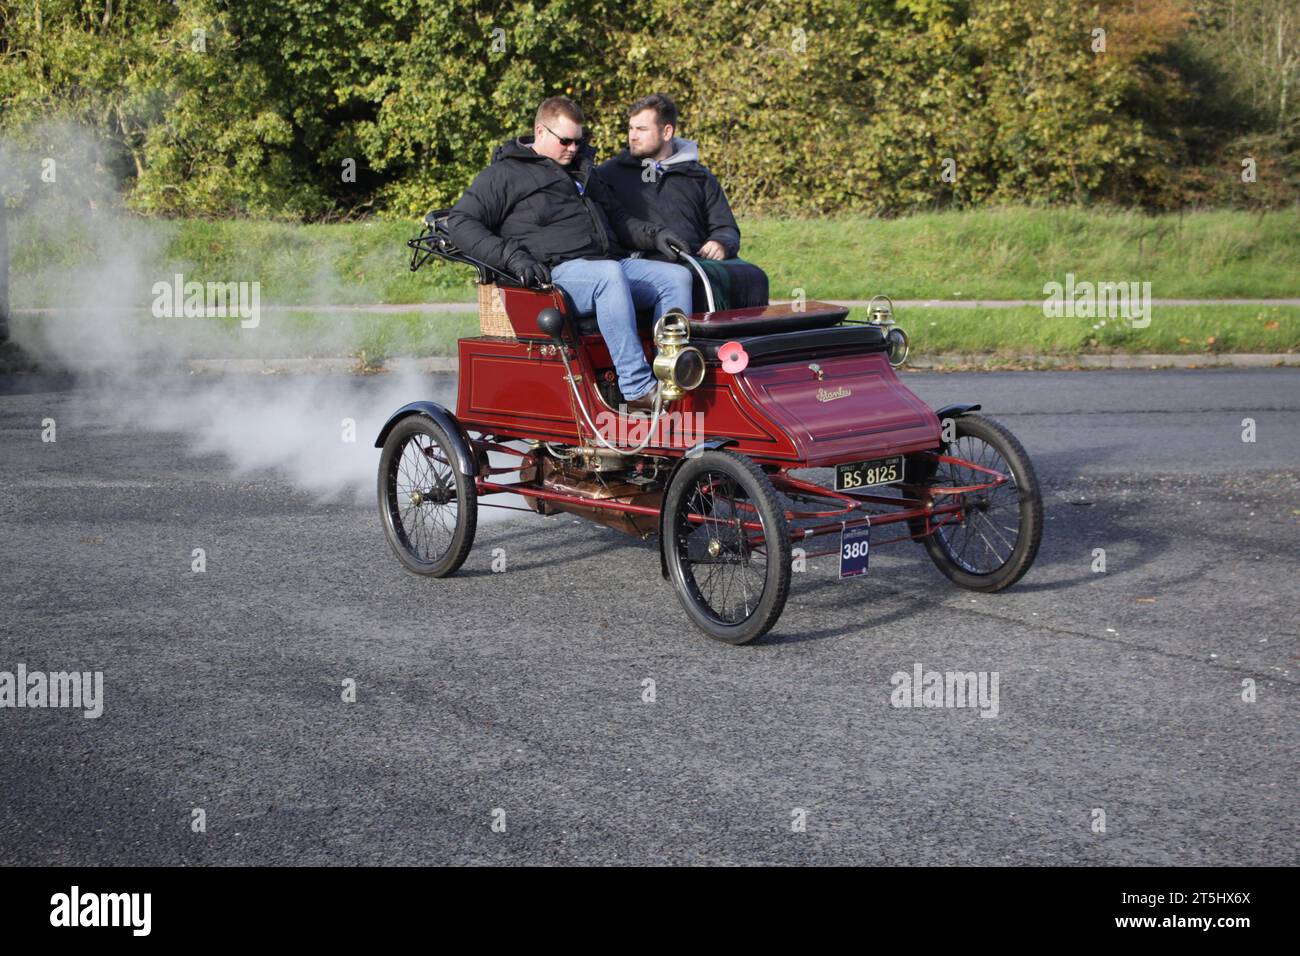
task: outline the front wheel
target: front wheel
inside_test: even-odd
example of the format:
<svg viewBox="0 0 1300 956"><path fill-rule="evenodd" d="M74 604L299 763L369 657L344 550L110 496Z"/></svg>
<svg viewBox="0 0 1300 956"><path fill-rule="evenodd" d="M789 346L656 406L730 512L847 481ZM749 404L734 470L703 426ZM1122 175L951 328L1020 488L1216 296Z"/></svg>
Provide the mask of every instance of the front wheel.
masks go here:
<svg viewBox="0 0 1300 956"><path fill-rule="evenodd" d="M662 545L669 573L681 603L696 626L714 639L731 644L745 644L768 632L784 609L791 581L789 525L768 476L748 457L721 450L710 450L684 462L675 473L665 495Z"/></svg>
<svg viewBox="0 0 1300 956"><path fill-rule="evenodd" d="M999 591L1017 582L1033 563L1040 544L1043 520L1040 487L1030 459L1018 440L1003 425L982 416L966 414L955 419L954 439L940 450L943 454L1009 476L1006 482L994 488L935 498L936 504L957 500L962 506L961 514L935 517L938 527L922 540L931 559L943 574L962 588L985 592ZM936 487L968 487L988 484L992 477L982 471L949 462L938 462L929 483Z"/></svg>
<svg viewBox="0 0 1300 956"><path fill-rule="evenodd" d="M439 425L424 416L414 415L399 422L388 435L381 454L378 479L378 501L384 532L397 558L411 572L440 578L454 573L464 562L474 542L477 517L477 500L473 477L461 474L456 467L450 439Z"/></svg>

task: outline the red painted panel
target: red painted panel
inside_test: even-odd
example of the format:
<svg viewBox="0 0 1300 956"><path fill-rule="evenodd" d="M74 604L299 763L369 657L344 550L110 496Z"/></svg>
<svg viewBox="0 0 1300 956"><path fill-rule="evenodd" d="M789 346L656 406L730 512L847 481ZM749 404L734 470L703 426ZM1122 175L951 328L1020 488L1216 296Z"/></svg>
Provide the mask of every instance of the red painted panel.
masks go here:
<svg viewBox="0 0 1300 956"><path fill-rule="evenodd" d="M795 441L800 458L810 463L827 464L932 448L940 442L939 424L935 414L900 382L883 352L819 359L824 378L819 380L806 361L751 368L737 377L743 392Z"/></svg>
<svg viewBox="0 0 1300 956"><path fill-rule="evenodd" d="M757 366L733 376L711 365L701 386L665 409L680 416L702 414L703 424L687 423L694 434L738 438L736 450L762 461L800 465L825 465L932 448L939 444L939 423L933 412L900 382L883 353L820 358L824 376L819 382L804 360ZM457 417L467 428L558 441L578 440L562 362L554 355L542 355L542 343L481 337L461 339ZM593 420L607 409L594 389L593 371L579 352L570 359ZM650 446L644 453L681 454L680 445Z"/></svg>
<svg viewBox="0 0 1300 956"><path fill-rule="evenodd" d="M486 337L459 339L459 378L456 416L464 426L477 430L504 431L556 440L573 439L576 433L568 398L564 367L558 356L541 356L539 343L522 343L514 340Z"/></svg>
<svg viewBox="0 0 1300 956"><path fill-rule="evenodd" d="M537 328L536 317L543 309L554 307L563 311L563 297L557 292L546 293L519 288L499 287L503 304L508 318L517 335L529 337L547 337Z"/></svg>

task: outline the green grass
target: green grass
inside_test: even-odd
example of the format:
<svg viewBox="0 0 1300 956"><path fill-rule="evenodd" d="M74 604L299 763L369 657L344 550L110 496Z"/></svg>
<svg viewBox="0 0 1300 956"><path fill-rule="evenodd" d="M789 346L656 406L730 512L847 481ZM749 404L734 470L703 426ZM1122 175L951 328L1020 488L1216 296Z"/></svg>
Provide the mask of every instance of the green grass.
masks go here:
<svg viewBox="0 0 1300 956"><path fill-rule="evenodd" d="M1133 330L1121 319L1092 319L1044 317L1041 307L967 310L909 308L896 311L895 319L909 334L913 355L923 356L957 352L1002 355L1036 352L1051 355L1106 352L1173 354L1214 354L1226 352L1280 353L1300 350L1300 307L1204 306L1153 306L1150 327ZM854 310L854 317L866 319L865 310Z"/></svg>
<svg viewBox="0 0 1300 956"><path fill-rule="evenodd" d="M983 309L962 310L909 308L897 311L896 318L909 335L915 356L955 352L1005 355L1032 352L1056 355L1108 352L1175 354L1214 354L1226 352L1280 353L1300 350L1300 307L1200 306L1154 306L1149 327L1134 330L1120 320L1045 318L1040 308ZM357 328L365 330L360 346L385 355L454 355L456 338L477 334L477 315L372 315L357 318ZM854 309L851 318L866 319L865 309Z"/></svg>
<svg viewBox="0 0 1300 956"><path fill-rule="evenodd" d="M811 298L864 299L882 291L896 298L1041 298L1043 285L1073 272L1078 280L1150 280L1154 297L1293 297L1300 293L1300 211L1259 214L1218 211L1152 217L1133 212L1008 208L926 214L899 219L743 220L744 256L769 271L773 298L787 298L799 287ZM263 304L345 304L471 301L474 296L472 269L435 262L412 274L404 241L417 231L417 223L381 221L303 226L254 221L128 221L120 224L60 223L29 219L13 223L11 280L13 307L55 306L88 296L94 301L148 304L152 282L182 271L188 279L260 282Z"/></svg>
<svg viewBox="0 0 1300 956"><path fill-rule="evenodd" d="M1176 354L1214 354L1226 352L1282 353L1300 350L1300 307L1194 306L1154 306L1150 327L1132 330L1121 320L1045 318L1040 308L980 309L899 309L895 317L911 338L913 357L920 359L947 353L974 353L1010 359L1030 352L1058 356L1108 352ZM134 354L218 358L350 357L371 363L398 356L455 356L457 339L479 333L476 313L264 312L256 329L242 329L238 319L154 319L147 313L113 320L122 323L122 338L131 340ZM30 341L37 326L64 343L65 351L84 339L87 359L98 358L97 336L82 333L77 324L91 318L18 316L13 322L15 340ZM851 317L865 319L865 310L854 309Z"/></svg>
<svg viewBox="0 0 1300 956"><path fill-rule="evenodd" d="M414 224L380 221L334 225L305 225L244 221L166 221L124 220L100 229L83 229L28 220L12 227L11 294L13 308L41 308L96 300L92 287L106 284L108 297L116 305L148 305L152 300L151 285L181 272L186 280L259 282L262 304L304 305L321 304L342 305L472 301L476 295L472 268L430 265L412 274L405 241L418 231Z"/></svg>
<svg viewBox="0 0 1300 956"><path fill-rule="evenodd" d="M897 299L1039 299L1046 281L1064 282L1068 271L1079 281L1149 281L1154 298L1293 297L1300 295L1300 211L1256 215L1229 211L1151 217L1129 212L1008 208L965 213L937 213L892 220L759 221L742 225L747 240L741 254L768 270L773 298L787 298L797 286L813 298L858 299L884 292Z"/></svg>
<svg viewBox="0 0 1300 956"><path fill-rule="evenodd" d="M1053 355L1106 352L1178 354L1215 354L1225 352L1277 353L1300 350L1300 307L1219 307L1155 306L1147 329L1131 329L1121 320L1107 320L1098 329L1102 319L1045 318L1040 308L983 309L903 309L895 317L910 336L913 354L919 357L953 352L1010 355L1037 352ZM371 315L357 318L358 347L383 355L454 355L457 337L477 334L476 315ZM851 310L852 318L866 319L865 309Z"/></svg>
<svg viewBox="0 0 1300 956"><path fill-rule="evenodd" d="M227 357L354 356L367 362L394 355L453 355L457 337L476 334L474 315L434 313L263 312L259 329L240 330L237 320L155 320L148 316L153 283L183 272L187 279L260 282L262 305L470 302L474 295L472 269L435 263L411 274L404 242L417 228L413 223L383 222L298 226L277 223L125 220L71 224L30 218L12 223L11 297L14 308L112 305L145 307L120 334L163 355ZM864 299L883 291L898 299L1042 299L1042 285L1073 272L1077 280L1150 281L1153 298L1300 297L1300 211L1270 213L1212 212L1152 217L1126 212L1008 208L965 213L924 214L898 220L759 220L743 222L744 255L768 269L773 298L787 298L800 288L811 299ZM1155 306L1148 329L1130 329L1120 320L1045 318L1040 307L1001 309L900 309L896 317L911 336L915 356L954 352L1008 355L1031 352L1059 355L1109 351L1190 354L1225 352L1280 352L1300 350L1300 307ZM111 341L116 321L93 314L79 317L14 317L15 339L22 342L43 326L71 342ZM73 322L100 324L70 335Z"/></svg>
<svg viewBox="0 0 1300 956"><path fill-rule="evenodd" d="M92 362L119 354L112 342L129 342L131 347L122 351L138 359L215 358L326 358L353 357L365 363L395 356L430 356L455 355L457 339L478 334L478 314L305 312L263 312L256 328L242 328L238 318L155 319L145 309L134 315L113 315L107 328L102 321L86 315L52 316L17 316L11 321L14 342L27 343L32 358L56 355Z"/></svg>

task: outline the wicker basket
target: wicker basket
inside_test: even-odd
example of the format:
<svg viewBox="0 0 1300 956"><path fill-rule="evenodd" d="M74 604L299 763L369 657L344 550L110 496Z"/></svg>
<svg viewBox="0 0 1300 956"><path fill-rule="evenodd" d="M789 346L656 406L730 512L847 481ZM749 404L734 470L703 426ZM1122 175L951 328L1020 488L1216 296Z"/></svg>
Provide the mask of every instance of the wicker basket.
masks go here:
<svg viewBox="0 0 1300 956"><path fill-rule="evenodd" d="M477 285L480 326L480 335L516 339L515 332L505 311L503 299L499 288L494 282Z"/></svg>

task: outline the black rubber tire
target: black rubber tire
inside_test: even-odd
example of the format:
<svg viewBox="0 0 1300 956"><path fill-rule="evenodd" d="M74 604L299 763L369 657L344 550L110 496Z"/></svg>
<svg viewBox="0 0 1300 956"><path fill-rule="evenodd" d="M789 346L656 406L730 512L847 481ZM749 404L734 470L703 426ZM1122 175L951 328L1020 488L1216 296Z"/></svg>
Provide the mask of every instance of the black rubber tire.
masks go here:
<svg viewBox="0 0 1300 956"><path fill-rule="evenodd" d="M386 538L401 563L413 573L434 577L450 576L463 564L474 542L477 520L477 499L473 477L459 474L449 438L439 424L419 414L400 421L388 436L381 453L378 476L378 504ZM421 491L424 499L417 503L411 500L412 491ZM447 522L454 494L455 513L452 523ZM435 495L446 495L446 501L438 501ZM431 450L438 458L429 456Z"/></svg>
<svg viewBox="0 0 1300 956"><path fill-rule="evenodd" d="M748 643L763 635L778 621L787 600L791 577L789 524L768 476L748 457L723 450L709 450L682 463L673 477L664 498L663 539L661 543L670 577L681 604L694 624L713 639L735 645ZM686 518L693 510L727 520L739 511L748 516L755 512L763 528L762 569L757 567L754 558L759 552L728 525L691 524ZM739 578L725 576L716 582L714 570L701 582L696 576L696 568L705 566L724 567L730 563L742 568ZM758 584L754 572L763 582L750 610L749 583ZM734 613L726 601L737 582L741 590L733 596L741 600ZM711 543L736 560L713 561L718 555L708 551ZM711 490L706 499L702 486L720 485L721 495ZM733 502L746 501L754 510L738 509Z"/></svg>
<svg viewBox="0 0 1300 956"><path fill-rule="evenodd" d="M995 592L1011 586L1025 574L1034 561L1040 545L1043 521L1043 509L1039 484L1030 459L1018 440L1002 424L980 415L968 414L955 418L955 440L941 449L943 453L997 470L1004 468L993 455L1000 456L1013 481L990 492L962 496L969 504L965 526L946 525L920 540L940 571L961 588L984 592ZM940 463L932 479L939 485L948 485L955 480L961 486L980 483L980 473ZM978 534L983 546L971 556L969 546ZM972 558L984 559L976 566Z"/></svg>

